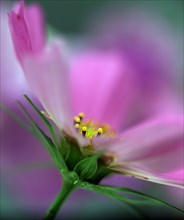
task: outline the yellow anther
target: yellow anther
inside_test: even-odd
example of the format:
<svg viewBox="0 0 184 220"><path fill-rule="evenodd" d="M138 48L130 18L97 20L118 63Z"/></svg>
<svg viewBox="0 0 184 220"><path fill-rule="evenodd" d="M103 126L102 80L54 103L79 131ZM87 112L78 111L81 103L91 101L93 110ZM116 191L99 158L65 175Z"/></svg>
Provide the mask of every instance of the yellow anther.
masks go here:
<svg viewBox="0 0 184 220"><path fill-rule="evenodd" d="M114 136L114 132L110 127L108 124L100 124L96 122L91 119L84 120L85 114L82 112L79 113L79 114L74 117L74 127L77 131L78 132L85 138L91 141L92 141L93 138L101 136L106 137L112 137Z"/></svg>
<svg viewBox="0 0 184 220"><path fill-rule="evenodd" d="M75 124L74 128L75 127L77 129L81 128L80 127L80 125L79 124Z"/></svg>
<svg viewBox="0 0 184 220"><path fill-rule="evenodd" d="M82 131L86 132L87 131L87 127L85 126L83 126L82 129Z"/></svg>
<svg viewBox="0 0 184 220"><path fill-rule="evenodd" d="M83 112L80 112L78 116L79 116L80 119L84 118L84 116L85 116Z"/></svg>
<svg viewBox="0 0 184 220"><path fill-rule="evenodd" d="M103 133L103 129L102 128L98 128L98 134L102 134Z"/></svg>
<svg viewBox="0 0 184 220"><path fill-rule="evenodd" d="M74 119L75 122L80 123L81 121L81 119L77 116L75 116Z"/></svg>
<svg viewBox="0 0 184 220"><path fill-rule="evenodd" d="M82 135L85 137L86 136L87 128L88 127L84 126L82 128Z"/></svg>

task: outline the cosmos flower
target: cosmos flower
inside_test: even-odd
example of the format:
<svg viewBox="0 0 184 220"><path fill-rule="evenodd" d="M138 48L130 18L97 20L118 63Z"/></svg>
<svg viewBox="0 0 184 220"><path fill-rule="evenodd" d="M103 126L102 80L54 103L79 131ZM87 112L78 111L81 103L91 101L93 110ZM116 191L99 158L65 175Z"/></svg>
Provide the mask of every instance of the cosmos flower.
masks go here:
<svg viewBox="0 0 184 220"><path fill-rule="evenodd" d="M131 84L131 72L133 71L126 60L119 59L117 54L94 51L88 56L84 56L87 65L83 66L80 58L70 69L66 61L63 47L60 43L54 41L46 46L43 31L42 23L39 19L39 11L35 11L29 14L29 7L25 7L22 0L10 14L9 12L9 20L12 37L16 53L20 62L29 85L44 107L48 115L56 124L61 132L67 137L71 136L75 138L82 147L88 147L94 151L105 150L111 164L124 174L159 183L162 183L183 188L183 160L182 155L183 151L182 138L183 140L182 123L182 115L174 114L162 114L140 123L127 130L122 130L123 119L128 115L128 110L131 101L136 92ZM36 14L37 20L31 19Z"/></svg>

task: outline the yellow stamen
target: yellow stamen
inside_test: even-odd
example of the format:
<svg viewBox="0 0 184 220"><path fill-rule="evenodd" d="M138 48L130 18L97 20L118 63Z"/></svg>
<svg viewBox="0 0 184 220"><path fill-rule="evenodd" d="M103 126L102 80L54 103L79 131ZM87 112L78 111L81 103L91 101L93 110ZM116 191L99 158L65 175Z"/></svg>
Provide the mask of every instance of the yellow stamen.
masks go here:
<svg viewBox="0 0 184 220"><path fill-rule="evenodd" d="M84 117L85 116L83 112L80 112L78 116L79 116L80 119L83 119Z"/></svg>
<svg viewBox="0 0 184 220"><path fill-rule="evenodd" d="M75 115L74 120L76 123L80 123L81 121L81 120L77 115L76 117Z"/></svg>
<svg viewBox="0 0 184 220"><path fill-rule="evenodd" d="M98 134L102 134L103 133L103 129L101 128L102 127L98 128Z"/></svg>
<svg viewBox="0 0 184 220"><path fill-rule="evenodd" d="M79 130L80 126L79 124L75 124L74 126L77 130L78 128Z"/></svg>
<svg viewBox="0 0 184 220"><path fill-rule="evenodd" d="M87 127L85 125L83 128L82 126L82 131L87 131Z"/></svg>
<svg viewBox="0 0 184 220"><path fill-rule="evenodd" d="M78 114L79 115L74 117L74 126L81 135L90 140L91 144L92 143L92 139L95 137L103 135L103 136L108 137L112 137L114 136L114 132L110 127L108 124L100 124L96 122L91 119L87 119L86 121L83 121L84 116L85 116L83 112L81 112Z"/></svg>
<svg viewBox="0 0 184 220"><path fill-rule="evenodd" d="M82 135L85 137L86 136L87 128L88 127L84 126L82 128Z"/></svg>

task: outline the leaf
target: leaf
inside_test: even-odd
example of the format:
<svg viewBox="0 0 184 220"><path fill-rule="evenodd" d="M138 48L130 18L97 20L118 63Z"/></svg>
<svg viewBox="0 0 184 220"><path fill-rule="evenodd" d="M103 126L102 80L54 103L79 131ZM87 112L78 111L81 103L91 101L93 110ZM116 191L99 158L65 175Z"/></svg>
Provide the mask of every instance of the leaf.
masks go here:
<svg viewBox="0 0 184 220"><path fill-rule="evenodd" d="M95 155L88 157L82 160L75 166L74 170L79 176L81 180L84 180L89 179L93 177L97 171L98 165L98 159L100 155L101 154L95 154Z"/></svg>
<svg viewBox="0 0 184 220"><path fill-rule="evenodd" d="M13 119L17 122L28 131L32 133L33 133L33 127L28 124L21 119L17 114L8 108L8 107L1 103L0 106L1 109L6 113Z"/></svg>
<svg viewBox="0 0 184 220"><path fill-rule="evenodd" d="M47 119L34 104L31 100L27 95L24 95L24 96L33 109L35 110L45 124L50 132L53 138L54 142L56 146L58 145L58 141L54 127L53 127Z"/></svg>
<svg viewBox="0 0 184 220"><path fill-rule="evenodd" d="M123 207L133 214L136 218L145 220L149 219L149 215L148 217L144 212L139 209L134 205L126 202L124 202L123 205Z"/></svg>
<svg viewBox="0 0 184 220"><path fill-rule="evenodd" d="M131 189L118 187L109 186L99 185L95 185L88 183L81 183L81 187L87 190L94 191L92 192L100 193L107 196L111 197L119 201L125 202L129 204L146 205L150 205L149 202L159 205L164 205L174 209L183 213L184 213L184 211L176 207L161 200L151 196L145 194ZM142 200L138 199L139 200L133 199L131 199L119 193L127 193L135 195L139 198L143 199Z"/></svg>
<svg viewBox="0 0 184 220"><path fill-rule="evenodd" d="M150 205L146 202L148 201L153 202L155 205L155 203L159 205L164 205L177 210L178 211L182 212L183 214L184 212L184 210L182 210L168 203L156 198L152 196L150 196L141 192L127 188L119 187L113 187L113 190L117 192L121 192L126 193L142 198L144 201L145 199L145 204L146 204ZM130 199L133 201L135 201L135 199ZM141 200L136 201L138 202Z"/></svg>
<svg viewBox="0 0 184 220"><path fill-rule="evenodd" d="M42 142L38 136L38 135L35 130L34 127L33 127L25 122L16 115L16 113L15 113L9 109L9 108L2 104L1 105L1 109L4 111L12 118L17 122L28 131L34 135L39 141L42 145Z"/></svg>
<svg viewBox="0 0 184 220"><path fill-rule="evenodd" d="M122 207L126 209L137 218L140 219L147 219L147 216L146 218L145 214L132 204L131 204L128 202L118 198L119 199L115 198L118 203L120 202L120 205L124 205ZM109 193L109 191L107 190L103 190L97 186L99 186L100 185L95 185L85 182L79 181L79 184L83 189L91 191L97 193L105 195L111 197L113 197L114 194L113 193Z"/></svg>
<svg viewBox="0 0 184 220"><path fill-rule="evenodd" d="M67 171L67 168L63 158L62 157L62 156L52 141L50 137L45 134L44 132L39 126L32 118L25 108L24 107L19 101L18 103L19 105L26 117L30 122L32 125L34 129L34 134L40 142L46 149L50 154L52 158L52 159L60 170L66 169Z"/></svg>

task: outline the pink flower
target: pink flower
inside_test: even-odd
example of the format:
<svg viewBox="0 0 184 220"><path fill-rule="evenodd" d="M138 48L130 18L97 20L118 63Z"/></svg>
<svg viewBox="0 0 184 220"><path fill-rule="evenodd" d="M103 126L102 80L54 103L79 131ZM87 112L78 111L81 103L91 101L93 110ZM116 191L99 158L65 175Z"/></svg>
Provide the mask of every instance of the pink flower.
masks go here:
<svg viewBox="0 0 184 220"><path fill-rule="evenodd" d="M183 140L182 123L182 116L177 114L167 115L162 114L136 125L128 130L122 130L124 118L128 117L129 109L132 101L136 95L136 90L131 79L132 74L132 70L126 60L119 59L118 54L95 51L85 54L75 61L69 70L63 54L62 56L63 48L57 41L43 47L35 47L34 52L30 49L32 44L37 45L33 40L26 30L36 35L34 31L43 29L39 22L35 23L35 27L33 30L29 24L31 17L26 17L27 10L22 1L18 4L19 11L14 11L9 14L11 31L15 49L23 68L27 80L31 88L59 129L71 136L75 137L81 145L84 145L84 141L91 146L97 151L102 149L107 151L107 155L113 160L112 164L119 170L126 175L142 178L151 181L171 185L183 188L184 184L183 179L180 175L183 170L183 160L182 155L183 151L182 138ZM85 118L83 114L79 112L85 112ZM20 25L21 28L17 30Z"/></svg>

